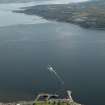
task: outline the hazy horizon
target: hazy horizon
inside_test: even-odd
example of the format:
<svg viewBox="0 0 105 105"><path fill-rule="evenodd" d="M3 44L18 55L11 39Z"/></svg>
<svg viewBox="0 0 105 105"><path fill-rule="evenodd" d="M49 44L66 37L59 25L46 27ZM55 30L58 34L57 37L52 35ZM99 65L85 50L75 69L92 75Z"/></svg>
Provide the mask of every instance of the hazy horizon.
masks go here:
<svg viewBox="0 0 105 105"><path fill-rule="evenodd" d="M87 0L17 0L19 1L15 0L0 0L0 3L12 3L17 2L15 3L24 2L31 2L40 1L38 2L43 1L51 1L56 3L57 2L62 3L63 1L63 3L76 2L80 2L89 1Z"/></svg>

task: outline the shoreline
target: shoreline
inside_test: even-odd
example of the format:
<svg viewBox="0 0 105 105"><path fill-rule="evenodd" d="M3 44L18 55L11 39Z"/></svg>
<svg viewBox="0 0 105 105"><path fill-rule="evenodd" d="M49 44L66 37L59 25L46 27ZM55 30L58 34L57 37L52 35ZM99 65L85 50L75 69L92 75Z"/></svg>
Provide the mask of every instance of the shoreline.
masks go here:
<svg viewBox="0 0 105 105"><path fill-rule="evenodd" d="M12 102L0 102L0 105L32 105L34 101L14 101Z"/></svg>
<svg viewBox="0 0 105 105"><path fill-rule="evenodd" d="M105 8L103 8L105 5L103 2L95 1L92 2L88 1L89 2L78 3L64 4L60 4L44 5L32 6L23 8L23 10L17 10L12 12L21 13L23 13L29 15L36 15L41 17L47 20L53 20L55 21L69 23L74 24L87 29L88 29L105 30L105 12L103 11Z"/></svg>

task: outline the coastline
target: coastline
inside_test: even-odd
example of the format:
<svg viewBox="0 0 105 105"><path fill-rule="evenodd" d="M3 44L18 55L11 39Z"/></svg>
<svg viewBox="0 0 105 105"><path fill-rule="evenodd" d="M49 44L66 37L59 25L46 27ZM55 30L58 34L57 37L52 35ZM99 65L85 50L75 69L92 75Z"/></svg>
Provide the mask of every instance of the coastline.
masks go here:
<svg viewBox="0 0 105 105"><path fill-rule="evenodd" d="M105 10L104 6L105 4L103 2L95 1L91 2L90 1L86 2L79 3L63 4L59 4L45 5L41 5L28 7L22 8L22 10L13 11L13 12L22 13L29 15L36 15L44 18L48 20L54 20L54 21L70 23L81 26L81 27L89 29L104 30L105 30L105 15L104 8Z"/></svg>
<svg viewBox="0 0 105 105"><path fill-rule="evenodd" d="M15 101L17 102L13 101L15 102L0 102L0 105L32 105L33 103L33 101Z"/></svg>

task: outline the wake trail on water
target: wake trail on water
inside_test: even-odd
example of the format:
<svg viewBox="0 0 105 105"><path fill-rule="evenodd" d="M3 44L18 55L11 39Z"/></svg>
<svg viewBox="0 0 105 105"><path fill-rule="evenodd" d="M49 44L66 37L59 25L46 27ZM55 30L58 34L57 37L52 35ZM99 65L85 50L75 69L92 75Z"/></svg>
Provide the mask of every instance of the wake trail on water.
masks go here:
<svg viewBox="0 0 105 105"><path fill-rule="evenodd" d="M56 69L55 71L51 65L48 65L47 70L48 68L49 72L53 73L57 78L60 82L62 86L63 84L64 86L64 81L63 80L60 76L56 71Z"/></svg>

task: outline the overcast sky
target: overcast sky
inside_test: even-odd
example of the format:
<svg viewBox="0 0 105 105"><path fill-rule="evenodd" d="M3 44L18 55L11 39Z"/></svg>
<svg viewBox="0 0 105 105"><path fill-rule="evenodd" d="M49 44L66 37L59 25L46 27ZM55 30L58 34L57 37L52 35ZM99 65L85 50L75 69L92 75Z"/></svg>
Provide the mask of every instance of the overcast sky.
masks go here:
<svg viewBox="0 0 105 105"><path fill-rule="evenodd" d="M26 2L39 1L51 1L55 2L64 3L75 2L88 1L86 0L0 0L0 3L5 3L18 2Z"/></svg>
<svg viewBox="0 0 105 105"><path fill-rule="evenodd" d="M78 2L89 1L87 0L54 0L57 2L63 2L65 3L68 2L66 3L71 2Z"/></svg>

